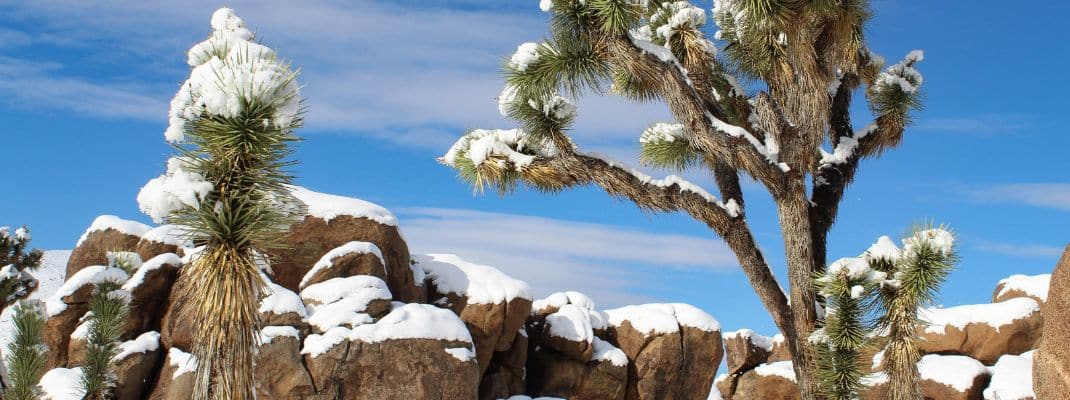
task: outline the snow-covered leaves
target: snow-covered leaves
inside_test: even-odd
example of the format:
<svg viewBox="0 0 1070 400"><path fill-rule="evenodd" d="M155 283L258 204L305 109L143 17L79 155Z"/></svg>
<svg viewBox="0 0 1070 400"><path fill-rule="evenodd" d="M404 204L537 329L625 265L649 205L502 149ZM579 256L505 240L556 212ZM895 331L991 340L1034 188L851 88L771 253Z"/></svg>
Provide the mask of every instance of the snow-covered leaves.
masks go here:
<svg viewBox="0 0 1070 400"><path fill-rule="evenodd" d="M299 119L300 105L299 88L294 79L295 74L286 63L278 59L273 50L265 46L252 42L253 34L245 26L243 21L228 8L222 8L212 15L213 32L208 39L192 47L188 53L188 63L193 69L189 78L182 86L172 101L165 138L171 143L183 143L186 139L187 124L206 114L229 118L239 117L254 107L268 107L274 111L272 117L263 121L263 125L290 129Z"/></svg>
<svg viewBox="0 0 1070 400"><path fill-rule="evenodd" d="M181 157L173 157L167 161L167 173L151 180L138 192L137 201L141 211L152 218L154 222L163 223L169 215L185 207L197 208L202 200L212 191L213 187L201 174L189 170L191 165L188 159Z"/></svg>

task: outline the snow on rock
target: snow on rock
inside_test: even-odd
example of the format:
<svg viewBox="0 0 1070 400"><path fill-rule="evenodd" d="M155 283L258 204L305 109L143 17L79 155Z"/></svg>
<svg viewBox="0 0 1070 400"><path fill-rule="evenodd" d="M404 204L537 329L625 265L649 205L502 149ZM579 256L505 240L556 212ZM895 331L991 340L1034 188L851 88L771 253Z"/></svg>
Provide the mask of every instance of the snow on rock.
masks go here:
<svg viewBox="0 0 1070 400"><path fill-rule="evenodd" d="M965 392L973 387L975 378L980 375L988 375L988 369L978 361L966 356L929 354L922 357L918 364L920 378L949 386L960 392Z"/></svg>
<svg viewBox="0 0 1070 400"><path fill-rule="evenodd" d="M190 233L187 229L181 226L172 224L165 224L151 229L141 237L145 240L180 247L192 247L192 243L189 239Z"/></svg>
<svg viewBox="0 0 1070 400"><path fill-rule="evenodd" d="M175 347L171 347L168 352L169 365L175 368L172 375L172 378L177 378L182 375L188 373L193 373L197 369L198 361L196 357Z"/></svg>
<svg viewBox="0 0 1070 400"><path fill-rule="evenodd" d="M335 298L333 302L309 306L310 312L306 322L322 331L327 331L335 327L346 325L353 327L374 322L372 316L367 313L369 304L375 300L381 300L390 301L391 293L380 285L369 281L356 281L345 278L334 278L323 283L310 286L301 292L304 299ZM324 289L324 294L313 294L321 284ZM348 289L353 291L344 292Z"/></svg>
<svg viewBox="0 0 1070 400"><path fill-rule="evenodd" d="M140 190L137 196L137 201L140 211L150 217L155 223L162 223L173 213L187 207L192 208L197 208L202 200L213 190L213 186L198 172L190 171L191 166L189 159L181 157L173 157L168 160L166 173L147 182Z"/></svg>
<svg viewBox="0 0 1070 400"><path fill-rule="evenodd" d="M98 231L103 231L108 229L112 229L125 234L141 237L151 229L149 226L135 221L125 220L113 215L101 215L95 219L91 225L79 239L75 247L80 246L88 237L90 233Z"/></svg>
<svg viewBox="0 0 1070 400"><path fill-rule="evenodd" d="M608 328L607 316L602 312L595 310L595 303L589 297L582 293L573 291L567 291L553 294L544 299L534 301L532 305L531 315L535 315L543 313L551 308L555 309L559 309L566 305L574 305L585 311L592 329L597 330L603 330Z"/></svg>
<svg viewBox="0 0 1070 400"><path fill-rule="evenodd" d="M263 346L272 343L273 339L277 337L288 337L299 338L299 332L295 327L289 326L267 326L262 328L259 334L260 341Z"/></svg>
<svg viewBox="0 0 1070 400"><path fill-rule="evenodd" d="M603 340L597 337L593 337L593 349L592 360L603 361L609 361L613 366L623 367L627 366L628 362L626 354L620 349L610 343Z"/></svg>
<svg viewBox="0 0 1070 400"><path fill-rule="evenodd" d="M454 357L463 362L468 362L474 360L476 356L475 351L468 348L462 347L456 348L446 348L445 351Z"/></svg>
<svg viewBox="0 0 1070 400"><path fill-rule="evenodd" d="M323 255L303 277L300 285L304 286L321 271L333 267L333 260L337 258L352 254L374 254L379 260L384 269L384 276L387 276L386 264L381 251L374 243L359 241L352 241L333 249Z"/></svg>
<svg viewBox="0 0 1070 400"><path fill-rule="evenodd" d="M66 249L61 251L45 251L39 267L32 273L38 280L38 288L28 296L27 300L41 300L50 298L64 282L66 265L72 252ZM13 316L16 307L11 306L4 309L0 315L0 352L5 351L13 338L14 331Z"/></svg>
<svg viewBox="0 0 1070 400"><path fill-rule="evenodd" d="M316 284L310 285L301 291L300 295L301 299L308 303L329 304L351 296L373 299L390 299L391 295L385 282L378 277L363 275L355 275L342 278L333 278Z"/></svg>
<svg viewBox="0 0 1070 400"><path fill-rule="evenodd" d="M468 262L455 255L449 254L430 254L426 255L412 255L417 265L435 286L436 290L442 293L451 293L466 297L468 304L494 304L505 303L517 298L531 299L530 288L525 282L513 278L492 267Z"/></svg>
<svg viewBox="0 0 1070 400"><path fill-rule="evenodd" d="M772 351L774 344L774 340L773 338L761 335L750 329L741 329L736 331L726 333L722 336L726 340L741 338L754 345L767 351Z"/></svg>
<svg viewBox="0 0 1070 400"><path fill-rule="evenodd" d="M430 305L424 304L411 304L395 303L393 310L374 324L368 324L355 327L348 336L350 340L357 340L369 343L376 343L387 340L402 339L428 339L472 343L471 336L462 320L453 312Z"/></svg>
<svg viewBox="0 0 1070 400"><path fill-rule="evenodd" d="M546 323L549 327L549 335L575 342L584 342L591 343L594 337L592 326L587 310L572 304L567 304L562 306L555 312L546 317Z"/></svg>
<svg viewBox="0 0 1070 400"><path fill-rule="evenodd" d="M322 219L328 222L333 219L340 216L350 216L356 218L366 218L387 226L397 226L398 220L390 211L376 204L359 199L315 192L299 186L292 186L291 193L306 206L308 215Z"/></svg>
<svg viewBox="0 0 1070 400"><path fill-rule="evenodd" d="M87 285L93 285L108 281L114 282L120 284L124 283L128 278L127 274L122 270L118 268L109 268L105 266L90 266L78 271L74 276L67 279L46 302L46 314L50 317L56 315L65 310L67 306L63 301L63 297L69 296L73 294L79 289Z"/></svg>
<svg viewBox="0 0 1070 400"><path fill-rule="evenodd" d="M301 354L307 354L313 357L317 357L322 354L327 352L334 346L345 341L351 330L343 327L334 327L321 334L310 334L305 339L301 350Z"/></svg>
<svg viewBox="0 0 1070 400"><path fill-rule="evenodd" d="M118 353L111 359L116 362L122 360L131 355L155 351L159 348L160 338L160 334L155 331L150 331L141 334L134 339L120 343L118 349Z"/></svg>
<svg viewBox="0 0 1070 400"><path fill-rule="evenodd" d="M85 394L85 390L81 384L83 370L79 367L74 368L55 368L48 371L40 377L38 385L42 392L42 400L81 400Z"/></svg>
<svg viewBox="0 0 1070 400"><path fill-rule="evenodd" d="M303 317L308 314L301 298L295 293L265 278L268 288L266 295L260 302L258 310L259 313L272 313L278 315L289 313L295 313Z"/></svg>
<svg viewBox="0 0 1070 400"><path fill-rule="evenodd" d="M768 363L757 366L754 370L759 376L778 376L796 383L796 378L792 363L791 361L780 361L778 362Z"/></svg>
<svg viewBox="0 0 1070 400"><path fill-rule="evenodd" d="M175 254L171 253L166 253L157 256L141 264L130 278L123 284L122 289L131 291L141 285L144 281L145 276L149 273L160 268L164 265L170 265L178 267L183 265L181 258Z"/></svg>
<svg viewBox="0 0 1070 400"><path fill-rule="evenodd" d="M608 323L613 326L620 326L627 320L637 331L649 334L663 334L677 332L680 326L695 328L707 332L719 331L720 327L719 322L707 313L691 305L680 303L666 303L658 304L651 304L627 306L621 308L604 311L608 318Z"/></svg>
<svg viewBox="0 0 1070 400"><path fill-rule="evenodd" d="M1005 355L999 358L995 365L987 368L992 376L988 387L983 391L983 395L986 400L1023 400L1036 398L1033 388L1032 375L1032 360L1033 350L1019 355Z"/></svg>
<svg viewBox="0 0 1070 400"><path fill-rule="evenodd" d="M1046 301L1050 284L1051 274L1045 274L1029 276L1029 275L1016 274L1007 278L1000 280L998 284L999 290L995 297L998 298L1008 294L1013 291L1017 291L1040 299Z"/></svg>
<svg viewBox="0 0 1070 400"><path fill-rule="evenodd" d="M1010 324L1017 320L1027 318L1040 310L1039 304L1032 298L1012 298L1002 302L986 304L966 305L944 308L927 308L919 310L919 314L927 324L925 332L939 334L945 332L945 327L952 326L964 331L967 324L976 323L986 324L999 332L1000 327Z"/></svg>

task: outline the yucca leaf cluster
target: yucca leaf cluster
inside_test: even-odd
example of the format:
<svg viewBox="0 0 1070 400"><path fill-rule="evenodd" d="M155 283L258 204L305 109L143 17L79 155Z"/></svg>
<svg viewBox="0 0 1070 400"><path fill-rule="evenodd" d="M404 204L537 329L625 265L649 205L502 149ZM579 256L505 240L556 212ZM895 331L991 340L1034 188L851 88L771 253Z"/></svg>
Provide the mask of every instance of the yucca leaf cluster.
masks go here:
<svg viewBox="0 0 1070 400"><path fill-rule="evenodd" d="M41 392L37 385L44 372L46 360L45 354L46 348L43 342L43 331L45 323L43 304L35 300L23 300L16 305L12 323L14 327L13 340L7 346L5 360L8 372L9 382L3 393L3 397L8 400L38 400L41 396Z"/></svg>
<svg viewBox="0 0 1070 400"><path fill-rule="evenodd" d="M43 257L43 252L37 249L29 250L29 245L31 238L29 229L24 226L12 233L8 227L0 227L0 311L13 303L30 295L38 287L38 281L29 272L37 269Z"/></svg>
<svg viewBox="0 0 1070 400"><path fill-rule="evenodd" d="M887 374L889 398L896 400L917 400L921 398L917 364L921 357L917 344L917 329L922 323L917 310L934 303L940 287L957 261L953 235L943 227L917 227L903 241L904 246L901 250L885 236L861 256L837 261L815 279L815 285L825 301L825 316L819 329L810 337L818 369L816 375L820 389L826 398L841 400L857 399L864 388L862 381L869 362L864 356L880 350L883 354L878 373Z"/></svg>
<svg viewBox="0 0 1070 400"><path fill-rule="evenodd" d="M129 312L129 295L118 282L104 281L95 286L88 305L88 335L86 339L85 362L82 368L82 379L81 384L86 393L85 400L103 400L112 398L116 382L114 367L114 358L117 354L123 329Z"/></svg>

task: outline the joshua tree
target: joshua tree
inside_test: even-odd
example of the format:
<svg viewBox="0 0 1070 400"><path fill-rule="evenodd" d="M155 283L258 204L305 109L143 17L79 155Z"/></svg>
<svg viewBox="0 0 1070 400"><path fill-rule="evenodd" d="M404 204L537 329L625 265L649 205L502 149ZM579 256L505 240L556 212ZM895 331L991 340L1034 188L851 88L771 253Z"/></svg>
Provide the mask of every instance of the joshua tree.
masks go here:
<svg viewBox="0 0 1070 400"><path fill-rule="evenodd" d="M868 1L718 0L712 12L720 48L705 35L706 11L685 1L589 0L541 0L541 8L551 14L548 40L521 45L505 67L506 86L498 100L501 112L522 125L516 130L474 130L463 136L441 160L459 170L461 177L479 188L490 187L506 193L522 182L542 191L556 191L575 186L594 184L616 197L627 198L646 211L685 212L710 227L733 249L745 274L785 338L791 352L803 399L815 399L812 358L805 344L817 321L813 275L825 269L827 236L844 193L861 162L899 144L911 110L919 107L921 76L914 67L922 58L921 52L911 52L903 61L882 70L884 61L867 47L863 31L870 14ZM577 110L561 93L575 97L586 92L610 92L638 101L662 101L676 121L653 125L640 135L643 163L670 168L702 167L715 177L721 198L679 178L653 179L612 160L582 152L568 135ZM740 176L753 178L768 190L777 208L786 255L790 295L781 290L747 223ZM854 131L849 111L855 92L862 90L876 119L864 128ZM745 90L740 81L753 82Z"/></svg>
<svg viewBox="0 0 1070 400"><path fill-rule="evenodd" d="M88 335L85 351L85 364L82 368L82 387L85 391L85 400L103 400L111 398L115 384L114 363L113 359L118 353L119 340L128 315L128 293L120 289L121 285L115 282L105 281L95 287L89 303Z"/></svg>
<svg viewBox="0 0 1070 400"><path fill-rule="evenodd" d="M24 226L15 231L13 236L8 227L0 227L0 311L17 301L30 295L38 287L38 281L27 271L33 271L38 267L43 256L43 251L37 249L27 252L28 246L31 239L29 229Z"/></svg>
<svg viewBox="0 0 1070 400"><path fill-rule="evenodd" d="M34 400L39 399L41 394L37 385L44 371L46 361L45 356L45 348L42 337L45 322L43 306L40 302L31 300L21 302L16 306L13 321L15 329L12 342L8 344L6 360L10 385L4 389L3 397L8 400Z"/></svg>
<svg viewBox="0 0 1070 400"><path fill-rule="evenodd" d="M277 247L279 238L291 221L293 199L286 187L292 179L283 169L291 163L284 160L290 153L289 144L297 140L292 132L301 125L299 91L295 81L296 73L269 48L253 42L253 35L231 9L223 8L212 14L212 36L189 51L190 76L171 103L170 124L164 136L177 147L181 155L168 161L168 174L150 181L137 196L142 210L157 220L168 219L185 227L205 249L183 271L183 312L199 323L193 331L193 355L198 359L194 399L253 400L253 357L256 350L260 323L256 307L265 287L258 267L266 250Z"/></svg>
<svg viewBox="0 0 1070 400"><path fill-rule="evenodd" d="M922 400L917 364L921 356L916 344L919 321L918 309L932 303L938 290L957 260L953 235L944 228L916 228L911 235L903 240L904 248L900 249L886 236L881 238L861 256L836 260L815 282L820 296L824 299L825 317L818 323L821 327L811 335L809 341L813 346L817 367L816 377L821 394L831 400L856 400L863 388L863 349L881 348L880 372L888 377L887 399L896 400Z"/></svg>

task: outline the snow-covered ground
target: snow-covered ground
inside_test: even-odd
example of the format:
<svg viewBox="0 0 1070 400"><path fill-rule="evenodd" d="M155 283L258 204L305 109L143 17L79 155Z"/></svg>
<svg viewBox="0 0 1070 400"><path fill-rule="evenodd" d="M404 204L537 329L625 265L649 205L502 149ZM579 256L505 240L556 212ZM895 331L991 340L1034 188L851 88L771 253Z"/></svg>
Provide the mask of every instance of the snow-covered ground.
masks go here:
<svg viewBox="0 0 1070 400"><path fill-rule="evenodd" d="M39 268L31 273L39 280L39 288L28 298L44 300L53 294L64 282L66 265L71 254L71 250L56 250L54 251L46 251ZM13 305L0 313L0 353L6 351L8 344L12 339L13 331L12 319L14 312Z"/></svg>

